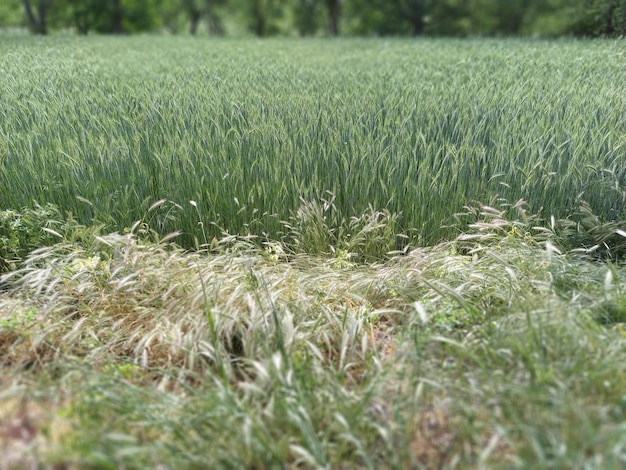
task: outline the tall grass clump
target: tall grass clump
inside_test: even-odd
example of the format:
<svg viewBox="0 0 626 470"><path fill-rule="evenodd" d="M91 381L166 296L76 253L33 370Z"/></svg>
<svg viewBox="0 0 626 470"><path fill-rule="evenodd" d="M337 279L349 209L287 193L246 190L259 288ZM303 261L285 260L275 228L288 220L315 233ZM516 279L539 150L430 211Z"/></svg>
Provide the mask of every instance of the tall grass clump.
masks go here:
<svg viewBox="0 0 626 470"><path fill-rule="evenodd" d="M624 421L626 345L624 302L626 273L622 264L598 262L583 253L560 251L530 216L509 222L503 208L484 207L468 213L470 230L453 242L415 249L379 263L354 263L348 258L283 253L277 245L260 246L247 238L227 236L194 253L152 241L138 224L128 234L85 233L30 253L18 269L2 277L12 290L0 296L0 431L4 460L14 466L216 468L387 468L620 468L626 460ZM520 205L505 210L522 212Z"/></svg>
<svg viewBox="0 0 626 470"><path fill-rule="evenodd" d="M55 38L45 41L26 37L0 45L1 94L0 123L0 208L9 209L52 203L84 224L97 221L120 231L142 218L157 200L173 201L152 211L151 228L163 234L181 230L180 244L194 246L194 239L221 237L222 233L257 236L261 240L279 240L286 234L284 222L332 194L336 215L328 227L349 232L350 221L369 211L386 211L396 217L387 244L392 249L403 248L405 241L394 236L404 232L414 243L431 244L456 237L452 216L468 203L500 197L510 201L524 199L543 219L567 217L584 202L602 223L625 220L623 52L618 41L439 40L251 41L199 41L189 38Z"/></svg>

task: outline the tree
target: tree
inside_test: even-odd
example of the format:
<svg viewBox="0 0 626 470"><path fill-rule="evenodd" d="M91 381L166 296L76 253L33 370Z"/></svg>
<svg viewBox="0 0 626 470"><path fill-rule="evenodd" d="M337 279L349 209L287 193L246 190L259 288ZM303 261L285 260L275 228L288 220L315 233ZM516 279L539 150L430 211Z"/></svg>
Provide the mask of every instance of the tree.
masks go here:
<svg viewBox="0 0 626 470"><path fill-rule="evenodd" d="M332 36L346 34L467 36L473 34L490 35L544 35L609 36L626 35L626 0L0 0L0 25L27 25L34 34L46 34L55 27L74 28L80 34L87 34L91 31L102 33L130 33L166 27L175 33L186 27L194 35L204 23L211 34L224 35L223 17L229 14L229 23L236 27L246 27L259 37L283 33L290 34L296 31L302 36L315 34L324 28Z"/></svg>
<svg viewBox="0 0 626 470"><path fill-rule="evenodd" d="M200 6L197 1L193 0L183 0L183 7L187 14L190 22L189 27L189 33L195 36L202 17L202 10Z"/></svg>
<svg viewBox="0 0 626 470"><path fill-rule="evenodd" d="M159 7L163 5L162 0L55 0L55 14L63 18L63 26L74 26L79 33L84 35L93 30L102 34L121 34L152 30L161 24L158 13Z"/></svg>
<svg viewBox="0 0 626 470"><path fill-rule="evenodd" d="M578 10L573 23L570 28L570 32L577 36L603 36L612 37L626 30L624 24L626 18L626 14L622 10L621 15L619 11L625 7L624 2L619 6L616 0L586 0L578 5Z"/></svg>
<svg viewBox="0 0 626 470"><path fill-rule="evenodd" d="M340 0L326 0L326 4L328 12L328 22L329 32L331 36L338 36L340 33L340 25L341 5Z"/></svg>
<svg viewBox="0 0 626 470"><path fill-rule="evenodd" d="M424 34L426 26L425 18L431 7L429 0L405 0L403 9L405 14L406 19L411 25L412 34L415 36L419 36Z"/></svg>
<svg viewBox="0 0 626 470"><path fill-rule="evenodd" d="M79 34L83 35L87 35L90 30L94 28L100 15L99 14L97 0L66 0L65 10L66 20L70 25L75 27Z"/></svg>
<svg viewBox="0 0 626 470"><path fill-rule="evenodd" d="M205 13L207 19L209 31L211 34L218 35L224 35L224 30L221 18L217 12L217 8L226 4L228 0L205 0L205 6L206 4Z"/></svg>
<svg viewBox="0 0 626 470"><path fill-rule="evenodd" d="M20 0L8 0L0 3L0 27L4 25L15 26L22 25L24 20L23 6L21 4Z"/></svg>
<svg viewBox="0 0 626 470"><path fill-rule="evenodd" d="M203 17L207 20L209 32L216 35L223 35L224 31L221 19L216 10L216 6L226 5L226 0L182 0L182 6L190 20L189 31L191 35L196 34L201 21Z"/></svg>
<svg viewBox="0 0 626 470"><path fill-rule="evenodd" d="M48 32L48 23L47 23L49 11L52 5L52 0L38 0L34 10L30 0L22 0L22 2L30 30L36 34L46 35Z"/></svg>
<svg viewBox="0 0 626 470"><path fill-rule="evenodd" d="M109 32L116 34L120 34L124 31L122 22L124 17L123 13L121 0L110 0L110 8L111 12L110 19L110 28Z"/></svg>
<svg viewBox="0 0 626 470"><path fill-rule="evenodd" d="M267 34L267 11L264 0L252 0L252 10L251 27L257 36L261 37L265 37Z"/></svg>
<svg viewBox="0 0 626 470"><path fill-rule="evenodd" d="M496 33L511 35L520 35L524 21L530 5L530 0L510 0L506 2L496 2L497 6L495 12L496 22Z"/></svg>
<svg viewBox="0 0 626 470"><path fill-rule="evenodd" d="M231 11L234 7L239 15L243 14L243 18L247 25L249 30L259 37L264 37L277 34L284 30L285 24L284 19L289 0L240 0L236 2L232 2ZM289 29L293 28L293 23L289 23Z"/></svg>
<svg viewBox="0 0 626 470"><path fill-rule="evenodd" d="M352 17L358 19L357 34L402 35L411 34L418 37L426 32L426 18L433 13L434 0L352 0L350 4Z"/></svg>
<svg viewBox="0 0 626 470"><path fill-rule="evenodd" d="M298 0L297 4L295 4L295 25L298 32L301 36L314 35L318 30L319 23L318 21L319 17L320 3L318 0Z"/></svg>
<svg viewBox="0 0 626 470"><path fill-rule="evenodd" d="M617 22L615 17L615 13L617 10L617 0L610 0L609 5L607 9L606 16L606 36L614 36L617 30Z"/></svg>

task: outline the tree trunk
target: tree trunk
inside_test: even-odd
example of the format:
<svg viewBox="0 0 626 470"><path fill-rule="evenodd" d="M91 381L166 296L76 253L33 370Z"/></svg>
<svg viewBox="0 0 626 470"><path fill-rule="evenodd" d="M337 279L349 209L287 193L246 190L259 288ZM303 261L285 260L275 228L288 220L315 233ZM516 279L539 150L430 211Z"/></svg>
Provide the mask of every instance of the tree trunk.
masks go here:
<svg viewBox="0 0 626 470"><path fill-rule="evenodd" d="M38 7L39 24L40 24L39 30L40 34L45 35L47 34L47 14L49 6L49 0L39 0Z"/></svg>
<svg viewBox="0 0 626 470"><path fill-rule="evenodd" d="M190 17L189 33L194 36L197 32L198 27L201 19L201 12L198 10L189 11Z"/></svg>
<svg viewBox="0 0 626 470"><path fill-rule="evenodd" d="M39 0L37 6L37 16L34 12L30 0L22 0L22 2L29 25L32 32L36 34L47 35L47 14L52 0Z"/></svg>
<svg viewBox="0 0 626 470"><path fill-rule="evenodd" d="M612 37L615 33L615 25L613 19L616 7L616 3L615 0L610 0L607 8L605 20L605 33L607 37Z"/></svg>
<svg viewBox="0 0 626 470"><path fill-rule="evenodd" d="M339 24L341 12L340 0L327 0L327 4L329 19L329 32L331 36L338 36L340 33L340 28Z"/></svg>
<svg viewBox="0 0 626 470"><path fill-rule="evenodd" d="M212 34L220 36L224 34L224 31L221 20L215 10L214 0L206 0L206 12L209 31Z"/></svg>
<svg viewBox="0 0 626 470"><path fill-rule="evenodd" d="M414 36L419 36L423 35L426 28L425 17L429 7L425 0L411 0L404 3L404 8L399 12L404 19L410 24L413 37Z"/></svg>
<svg viewBox="0 0 626 470"><path fill-rule="evenodd" d="M254 0L253 8L253 12L254 30L258 37L265 37L267 34L267 21L266 12L262 3L261 0Z"/></svg>
<svg viewBox="0 0 626 470"><path fill-rule="evenodd" d="M413 26L412 34L415 36L419 36L423 34L425 29L425 22L423 16L419 15L415 16L412 20L412 28Z"/></svg>
<svg viewBox="0 0 626 470"><path fill-rule="evenodd" d="M123 19L123 15L121 3L121 0L114 0L113 3L112 19L111 28L111 32L115 34L121 34L123 31L122 21Z"/></svg>
<svg viewBox="0 0 626 470"><path fill-rule="evenodd" d="M37 29L38 22L33 13L32 8L30 4L30 0L23 0L22 2L28 22L30 26L31 30L33 30L33 32L37 32L38 27Z"/></svg>

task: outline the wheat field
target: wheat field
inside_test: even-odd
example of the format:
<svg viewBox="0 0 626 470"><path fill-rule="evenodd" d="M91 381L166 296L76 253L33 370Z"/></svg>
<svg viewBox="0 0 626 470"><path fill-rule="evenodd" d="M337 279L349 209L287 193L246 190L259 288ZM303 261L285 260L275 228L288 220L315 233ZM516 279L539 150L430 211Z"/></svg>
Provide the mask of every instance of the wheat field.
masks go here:
<svg viewBox="0 0 626 470"><path fill-rule="evenodd" d="M0 42L1 97L0 156L0 205L14 209L51 202L83 223L104 223L119 231L142 219L161 235L181 230L180 244L189 247L221 234L254 235L264 240L282 240L286 235L285 223L307 204L332 200L333 210L327 214L329 227L349 233L349 220L371 210L397 215L394 232L408 236L413 244L430 245L455 237L460 231L453 216L469 204L526 201L530 211L546 219L568 217L584 200L602 220L618 220L624 216L625 145L624 136L623 49L618 41L446 40L387 40L295 41L197 40L193 38L136 37L41 41L34 38ZM168 202L148 213L150 206L163 199Z"/></svg>

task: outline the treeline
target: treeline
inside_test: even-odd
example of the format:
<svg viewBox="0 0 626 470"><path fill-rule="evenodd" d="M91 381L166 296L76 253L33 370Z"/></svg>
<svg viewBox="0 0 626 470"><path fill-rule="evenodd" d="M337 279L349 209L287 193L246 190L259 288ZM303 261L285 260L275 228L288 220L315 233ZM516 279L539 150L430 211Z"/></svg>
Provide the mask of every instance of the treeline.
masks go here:
<svg viewBox="0 0 626 470"><path fill-rule="evenodd" d="M35 34L46 34L54 30L73 30L80 34L98 33L115 34L149 31L187 32L191 34L236 35L252 34L262 37L274 35L327 36L350 35L401 35L468 36L473 35L604 36L609 37L626 36L626 0L2 0L0 7L0 26L26 26Z"/></svg>

